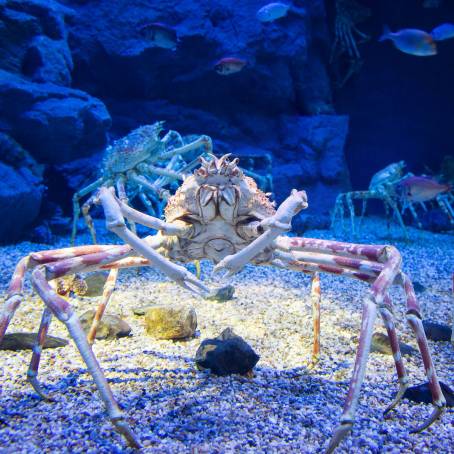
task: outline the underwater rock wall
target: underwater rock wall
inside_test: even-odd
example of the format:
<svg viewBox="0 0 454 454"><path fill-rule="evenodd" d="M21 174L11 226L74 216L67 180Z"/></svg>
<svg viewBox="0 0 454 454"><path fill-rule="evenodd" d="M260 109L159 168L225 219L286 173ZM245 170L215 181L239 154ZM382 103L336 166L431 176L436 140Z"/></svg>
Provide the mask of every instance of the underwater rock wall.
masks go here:
<svg viewBox="0 0 454 454"><path fill-rule="evenodd" d="M42 201L41 220L36 220L40 209L26 212L18 205L8 208L24 221L14 233L2 232L1 242L16 240L33 222L38 223L56 209L48 209L56 203L69 215L73 192L92 180L107 142L140 125L166 119L168 127L184 134L209 134L214 140L216 153L232 152L236 155L261 155L267 153L273 156L276 201L281 202L293 187L308 189L310 207L304 225L326 225L336 194L349 187L349 178L344 156L344 146L348 129L348 117L334 115L327 61L329 38L323 0L295 0L288 16L275 22L263 23L257 20L256 11L266 3L256 0L242 2L195 0L148 2L128 0L90 2L86 1L2 0L0 4L0 130L26 150L35 161L46 166L44 174L37 184L40 189L27 199L30 204L37 193ZM160 48L140 32L141 27L156 22L163 23L177 31L178 42L175 50ZM248 62L243 71L227 76L218 74L214 68L216 61L226 57L235 57ZM7 150L1 147L0 161L5 162ZM0 205L0 217L5 209ZM43 193L42 183L48 187Z"/></svg>

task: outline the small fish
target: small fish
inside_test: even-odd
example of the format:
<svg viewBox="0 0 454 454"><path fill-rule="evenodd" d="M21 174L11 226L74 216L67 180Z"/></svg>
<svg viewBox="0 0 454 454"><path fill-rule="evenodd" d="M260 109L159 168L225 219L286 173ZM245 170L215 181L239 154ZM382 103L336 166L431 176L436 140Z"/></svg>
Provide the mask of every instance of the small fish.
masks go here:
<svg viewBox="0 0 454 454"><path fill-rule="evenodd" d="M406 178L399 183L403 189L405 198L411 202L425 202L433 199L440 194L450 190L451 186L447 184L441 184L434 180L426 177L414 176Z"/></svg>
<svg viewBox="0 0 454 454"><path fill-rule="evenodd" d="M149 40L157 47L174 50L176 49L178 40L176 31L171 27L165 24L156 22L157 23L150 23L142 26L139 30L140 35L145 38Z"/></svg>
<svg viewBox="0 0 454 454"><path fill-rule="evenodd" d="M440 25L432 30L431 34L434 40L437 41L448 40L446 39L454 38L454 24L446 23L441 25Z"/></svg>
<svg viewBox="0 0 454 454"><path fill-rule="evenodd" d="M278 2L275 2L267 4L258 10L256 16L259 21L264 22L272 22L276 20L286 16L290 7L290 5Z"/></svg>
<svg viewBox="0 0 454 454"><path fill-rule="evenodd" d="M401 51L408 54L418 56L429 56L437 54L437 48L435 43L431 34L417 29L405 29L392 33L389 28L385 25L383 34L379 39L380 42L388 39L392 40L395 47Z"/></svg>
<svg viewBox="0 0 454 454"><path fill-rule="evenodd" d="M222 59L215 63L214 68L217 73L221 75L230 75L239 72L247 65L247 61L245 60L233 57L227 57Z"/></svg>

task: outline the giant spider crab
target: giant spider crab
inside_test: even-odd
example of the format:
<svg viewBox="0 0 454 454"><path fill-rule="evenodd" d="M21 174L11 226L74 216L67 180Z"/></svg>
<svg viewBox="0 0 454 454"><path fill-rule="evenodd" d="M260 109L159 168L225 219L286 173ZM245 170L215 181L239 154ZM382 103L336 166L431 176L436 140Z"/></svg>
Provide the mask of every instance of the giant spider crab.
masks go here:
<svg viewBox="0 0 454 454"><path fill-rule="evenodd" d="M364 299L360 338L351 382L340 423L328 445L328 452L332 452L353 426L361 386L364 378L374 324L378 311L383 318L390 341L400 386L397 395L384 412L389 411L397 405L408 386L408 379L403 362L395 326L392 303L388 291L394 284L402 287L406 296L408 322L416 336L433 399L434 412L416 431L424 430L444 412L445 404L423 329L419 306L410 280L402 270L400 253L393 246L363 245L281 235L290 230L291 219L301 210L307 207L306 192L295 190L276 210L265 194L258 189L254 180L245 176L237 166L237 159L229 162L227 155L218 159L213 156L210 161L202 159L202 164L182 185L170 199L165 211L165 220L158 219L131 208L115 195L114 188L100 187L98 200L105 212L107 228L119 236L126 245L93 245L32 253L18 263L10 284L6 301L0 314L0 342L15 311L23 299L23 287L26 270L32 270L31 279L35 289L45 304L40 326L28 373L28 379L38 393L42 394L37 376L41 350L53 314L65 324L98 388L112 422L132 447L140 444L119 408L70 302L58 295L51 282L65 275L96 270L116 270L129 267L151 266L161 271L172 280L197 295L207 295L211 290L185 268L173 261L186 262L202 259L212 260L216 264L213 272L228 276L239 271L247 264L270 265L311 274L313 279L311 293L314 318L314 337L313 356L318 357L320 341L320 296L319 273L324 272L361 280L372 285ZM157 230L158 234L141 239L126 226L125 218ZM110 292L114 285L112 281L107 283Z"/></svg>
<svg viewBox="0 0 454 454"><path fill-rule="evenodd" d="M408 209L418 227L422 229L423 227L416 208L416 203L412 197L407 191L407 186L411 186L414 181L438 184L435 179L424 177L416 177L410 172L404 175L403 171L406 166L405 160L391 164L374 174L366 191L352 191L339 194L336 199L331 221L331 227L333 231L339 221L343 230L344 228L345 205L347 206L350 216L350 231L353 238L361 228L361 224L367 208L367 200L372 199L377 199L383 202L388 220L390 208L393 212L407 240L408 234L403 218L403 214ZM453 206L454 194L450 191L434 195L430 195L426 198L417 198L419 204L423 210L428 211L425 202L430 202L438 206L445 214L452 225L454 225L454 211ZM358 224L355 223L355 200L362 200L362 208ZM449 185L445 185L448 190Z"/></svg>
<svg viewBox="0 0 454 454"><path fill-rule="evenodd" d="M77 224L81 211L89 229L93 242L96 243L96 232L89 212L96 198L96 190L102 186L115 186L119 197L126 202L131 198L138 196L149 213L153 215L160 215L156 207L160 199L167 200L170 196L170 192L164 187L173 181L183 181L186 173L192 170L197 164L197 159L188 164L181 157L195 150L200 150L197 156L204 152L212 152L212 143L210 137L203 135L189 143L185 143L178 131L170 130L161 138L161 134L164 129L164 122L160 121L150 125L141 126L115 142L107 148L102 166L102 175L96 180L74 194L73 199L73 225L71 239L73 245L77 231ZM91 193L95 193L84 203L80 209L80 199Z"/></svg>

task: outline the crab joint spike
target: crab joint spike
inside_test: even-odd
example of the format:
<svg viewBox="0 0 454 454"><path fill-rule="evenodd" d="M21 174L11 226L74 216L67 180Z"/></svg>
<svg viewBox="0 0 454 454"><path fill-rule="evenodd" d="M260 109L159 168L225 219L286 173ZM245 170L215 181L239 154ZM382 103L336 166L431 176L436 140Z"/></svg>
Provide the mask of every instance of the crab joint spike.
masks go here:
<svg viewBox="0 0 454 454"><path fill-rule="evenodd" d="M410 433L417 433L421 432L427 428L439 418L444 412L446 408L445 406L441 407L436 406L430 416L420 425L410 431Z"/></svg>
<svg viewBox="0 0 454 454"><path fill-rule="evenodd" d="M327 454L331 454L345 437L351 430L353 425L353 421L343 421L340 426L338 426L333 435L331 439L327 449L325 452Z"/></svg>

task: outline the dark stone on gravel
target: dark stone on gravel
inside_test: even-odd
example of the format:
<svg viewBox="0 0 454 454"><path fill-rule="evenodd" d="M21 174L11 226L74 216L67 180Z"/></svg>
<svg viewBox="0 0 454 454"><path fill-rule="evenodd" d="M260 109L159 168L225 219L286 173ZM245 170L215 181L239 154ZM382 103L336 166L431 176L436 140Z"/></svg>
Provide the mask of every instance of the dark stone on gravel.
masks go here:
<svg viewBox="0 0 454 454"><path fill-rule="evenodd" d="M14 333L6 334L0 346L0 350L10 350L14 351L25 350L31 350L35 344L37 336L37 333L25 333L21 332L19 333ZM43 348L45 349L52 348L57 348L65 346L68 344L68 340L48 335L46 338Z"/></svg>
<svg viewBox="0 0 454 454"><path fill-rule="evenodd" d="M392 355L392 352L388 336L382 333L374 333L372 337L371 352L379 353L387 355ZM399 342L401 353L405 355L412 355L417 351L413 347L404 343Z"/></svg>
<svg viewBox="0 0 454 454"><path fill-rule="evenodd" d="M213 374L220 376L224 376L232 374L246 374L254 368L260 358L246 341L238 335L234 334L232 328L226 328L219 336L213 339L207 339L202 342L196 353L195 361L196 365L199 370L210 369Z"/></svg>
<svg viewBox="0 0 454 454"><path fill-rule="evenodd" d="M414 290L417 294L422 293L426 290L426 287L420 283L416 281L413 284Z"/></svg>
<svg viewBox="0 0 454 454"><path fill-rule="evenodd" d="M117 315L109 314L104 314L98 326L96 337L97 340L106 339L114 339L129 336L131 332L131 327ZM92 323L95 314L95 310L88 310L80 316L80 321L85 332L88 333Z"/></svg>
<svg viewBox="0 0 454 454"><path fill-rule="evenodd" d="M221 302L227 301L232 299L234 294L235 288L231 285L227 285L227 286L216 289L212 291L209 295L205 297L205 299L214 301Z"/></svg>
<svg viewBox="0 0 454 454"><path fill-rule="evenodd" d="M422 383L422 384L411 387L406 390L403 397L417 403L424 403L428 404L432 403L432 398L428 383ZM449 386L442 382L439 382L448 407L454 407L454 392Z"/></svg>
<svg viewBox="0 0 454 454"><path fill-rule="evenodd" d="M446 325L441 324L434 322L427 321L423 321L424 330L428 339L435 341L450 341L452 333L452 328Z"/></svg>

